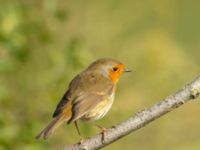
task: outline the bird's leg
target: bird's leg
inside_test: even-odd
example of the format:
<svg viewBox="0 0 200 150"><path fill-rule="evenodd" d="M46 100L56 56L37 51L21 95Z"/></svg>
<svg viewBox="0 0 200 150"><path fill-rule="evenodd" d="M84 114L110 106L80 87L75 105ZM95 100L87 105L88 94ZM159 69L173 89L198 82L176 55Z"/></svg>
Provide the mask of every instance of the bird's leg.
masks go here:
<svg viewBox="0 0 200 150"><path fill-rule="evenodd" d="M77 121L74 122L74 123L77 131L80 138L80 142L78 143L82 144L83 142L83 137L81 135L78 125Z"/></svg>
<svg viewBox="0 0 200 150"><path fill-rule="evenodd" d="M102 137L102 141L106 140L105 139L105 137L107 129L106 128L101 126L97 124L93 124L101 130Z"/></svg>

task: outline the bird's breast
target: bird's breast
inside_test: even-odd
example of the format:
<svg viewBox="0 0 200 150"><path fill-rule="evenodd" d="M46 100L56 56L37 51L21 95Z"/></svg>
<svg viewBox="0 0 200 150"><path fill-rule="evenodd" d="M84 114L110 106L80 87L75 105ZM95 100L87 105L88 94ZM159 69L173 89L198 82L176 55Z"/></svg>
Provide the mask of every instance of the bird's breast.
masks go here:
<svg viewBox="0 0 200 150"><path fill-rule="evenodd" d="M84 116L80 119L84 121L97 120L103 118L107 113L111 107L113 103L114 99L114 91L109 97L103 100L99 103L90 111L84 115Z"/></svg>

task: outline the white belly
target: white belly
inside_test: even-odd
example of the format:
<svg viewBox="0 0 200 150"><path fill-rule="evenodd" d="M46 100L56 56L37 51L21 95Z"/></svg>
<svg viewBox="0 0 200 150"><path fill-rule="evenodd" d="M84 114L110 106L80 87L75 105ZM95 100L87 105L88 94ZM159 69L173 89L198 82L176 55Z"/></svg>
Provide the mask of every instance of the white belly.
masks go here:
<svg viewBox="0 0 200 150"><path fill-rule="evenodd" d="M107 113L111 107L113 103L114 99L114 94L109 97L109 98L102 101L89 112L82 117L81 119L85 121L93 120L97 120L103 118Z"/></svg>

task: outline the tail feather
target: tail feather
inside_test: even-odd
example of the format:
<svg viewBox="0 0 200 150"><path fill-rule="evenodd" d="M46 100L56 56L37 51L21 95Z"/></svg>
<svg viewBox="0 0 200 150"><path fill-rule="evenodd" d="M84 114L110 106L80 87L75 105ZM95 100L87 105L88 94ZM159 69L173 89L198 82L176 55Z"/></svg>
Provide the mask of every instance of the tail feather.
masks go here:
<svg viewBox="0 0 200 150"><path fill-rule="evenodd" d="M39 133L36 137L36 139L38 139L42 138L46 139L54 132L56 128L60 126L60 125L66 120L62 118L64 117L59 116L57 117L53 120L51 121L53 122L49 122L51 123Z"/></svg>

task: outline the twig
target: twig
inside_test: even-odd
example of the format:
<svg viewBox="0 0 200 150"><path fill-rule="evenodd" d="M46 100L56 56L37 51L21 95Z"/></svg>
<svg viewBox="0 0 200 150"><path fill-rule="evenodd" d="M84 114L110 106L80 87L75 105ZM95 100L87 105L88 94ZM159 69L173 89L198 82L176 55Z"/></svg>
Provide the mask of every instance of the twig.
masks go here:
<svg viewBox="0 0 200 150"><path fill-rule="evenodd" d="M102 141L102 135L100 134L97 135L85 140L84 142L80 144L78 143L65 148L62 150L78 150L82 149L89 150L94 150L102 148L111 143L127 135L132 132L137 130L143 127L154 120L182 105L189 101L198 97L200 93L200 75L199 77L194 80L194 81L187 85L183 88L175 93L164 99L158 103L147 109L139 112L135 114L127 120L119 124L114 127L107 130L106 133L104 141Z"/></svg>

